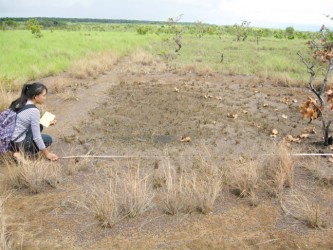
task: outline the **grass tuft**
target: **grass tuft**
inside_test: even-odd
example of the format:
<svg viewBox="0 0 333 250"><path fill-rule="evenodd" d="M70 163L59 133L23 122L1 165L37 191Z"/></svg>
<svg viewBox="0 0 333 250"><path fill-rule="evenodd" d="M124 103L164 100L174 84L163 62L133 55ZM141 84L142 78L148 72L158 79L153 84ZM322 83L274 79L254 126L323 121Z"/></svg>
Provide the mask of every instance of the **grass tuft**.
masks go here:
<svg viewBox="0 0 333 250"><path fill-rule="evenodd" d="M285 213L292 216L292 217L305 223L308 227L313 228L326 228L328 225L328 220L327 216L328 208L324 209L321 205L316 202L310 201L306 196L299 194L295 194L284 197L280 202L281 206Z"/></svg>
<svg viewBox="0 0 333 250"><path fill-rule="evenodd" d="M263 183L268 193L276 197L280 197L282 194L285 187L293 189L294 169L293 163L292 159L290 155L290 150L282 143L278 145L273 145L267 155L266 154L262 160L263 174Z"/></svg>
<svg viewBox="0 0 333 250"><path fill-rule="evenodd" d="M171 165L170 160L166 159L163 163L163 167L166 181L163 194L164 200L164 211L168 214L174 215L180 212L190 213L196 211L203 214L207 214L213 211L214 205L220 193L222 187L220 171L215 165L206 161L201 157L196 159L195 168L187 169L185 168L177 171L175 167Z"/></svg>
<svg viewBox="0 0 333 250"><path fill-rule="evenodd" d="M82 79L90 77L96 77L99 75L106 73L106 72L111 70L115 63L118 61L119 57L116 53L112 52L100 52L93 54L84 58L75 61L68 71L70 75L71 76L75 78Z"/></svg>
<svg viewBox="0 0 333 250"><path fill-rule="evenodd" d="M93 214L103 227L112 227L121 220L125 218L133 218L142 214L151 208L153 204L153 199L155 195L152 186L148 184L148 176L142 174L139 167L135 167L135 169L128 167L128 170L120 178L117 173L112 173L107 184L102 182L91 187L85 196L85 206L88 211Z"/></svg>
<svg viewBox="0 0 333 250"><path fill-rule="evenodd" d="M46 189L49 185L55 189L60 182L62 178L62 174L61 167L59 163L47 161L41 158L33 159L23 158L23 160L18 163L12 159L9 158L4 160L4 165L7 167L6 186L10 188L19 188L17 189L25 188L29 190L29 192L34 194L39 193Z"/></svg>
<svg viewBox="0 0 333 250"><path fill-rule="evenodd" d="M155 60L152 55L142 50L137 50L130 54L130 59L131 63L140 64L146 66L152 65Z"/></svg>
<svg viewBox="0 0 333 250"><path fill-rule="evenodd" d="M258 190L260 185L261 177L261 167L258 161L253 160L245 162L241 161L234 165L232 164L228 169L226 174L229 185L230 191L240 197L249 198L252 205L256 205L258 201Z"/></svg>
<svg viewBox="0 0 333 250"><path fill-rule="evenodd" d="M11 195L8 195L4 197L0 197L0 242L1 248L2 250L13 249L14 247L14 242L12 242L11 235L11 234L8 230L8 225L7 220L8 218L4 211L4 205L6 201L9 197Z"/></svg>

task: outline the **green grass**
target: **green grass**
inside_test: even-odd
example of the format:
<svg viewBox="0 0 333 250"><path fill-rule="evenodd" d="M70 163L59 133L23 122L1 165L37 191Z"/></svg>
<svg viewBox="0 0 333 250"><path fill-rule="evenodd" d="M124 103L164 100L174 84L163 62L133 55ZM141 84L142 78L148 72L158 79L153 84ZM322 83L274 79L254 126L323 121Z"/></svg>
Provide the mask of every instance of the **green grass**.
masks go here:
<svg viewBox="0 0 333 250"><path fill-rule="evenodd" d="M183 45L175 60L180 65L197 63L207 65L214 70L229 74L253 75L264 76L268 78L275 78L281 76L285 77L286 75L295 82L302 82L307 81L308 75L305 66L301 62L296 53L299 51L305 55L309 54L308 48L306 47L305 40L293 40L269 38L264 38L257 44L252 36L244 42L238 42L231 36L225 36L221 39L215 36L207 36L200 39L193 36L187 36L183 37ZM169 42L159 43L155 43L152 52L158 54L166 54L171 53L175 54L176 45L170 40ZM221 64L221 53L223 53L224 59Z"/></svg>
<svg viewBox="0 0 333 250"><path fill-rule="evenodd" d="M14 31L0 31L0 87L7 89L14 89L26 82L65 71L77 60L91 53L108 50L112 50L122 56L139 47L147 50L154 55L173 55L173 61L176 65L197 64L210 67L214 71L236 75L255 75L276 81L288 81L299 84L307 82L308 76L306 69L296 54L299 50L304 55L309 53L304 40L293 40L269 38L260 39L258 46L253 37L249 37L245 42L237 42L231 35L224 35L221 40L216 36L207 35L200 39L192 35L183 35L183 46L179 53L175 53L176 44L172 41L172 34L159 36L155 34L140 35L132 31L71 31L57 30L53 31L43 30L43 38L37 39L28 30L16 30ZM225 59L220 63L222 52Z"/></svg>
<svg viewBox="0 0 333 250"><path fill-rule="evenodd" d="M15 30L17 31L0 31L0 85L6 89L11 88L16 85L18 86L27 81L59 73L67 70L74 61L90 53L106 50L113 50L119 54L123 55L138 47L144 47L149 44L149 41L156 40L157 36L153 34L145 36L138 35L134 32L83 32L79 31L75 32L65 31L43 31L43 37L39 39L35 38L29 31Z"/></svg>

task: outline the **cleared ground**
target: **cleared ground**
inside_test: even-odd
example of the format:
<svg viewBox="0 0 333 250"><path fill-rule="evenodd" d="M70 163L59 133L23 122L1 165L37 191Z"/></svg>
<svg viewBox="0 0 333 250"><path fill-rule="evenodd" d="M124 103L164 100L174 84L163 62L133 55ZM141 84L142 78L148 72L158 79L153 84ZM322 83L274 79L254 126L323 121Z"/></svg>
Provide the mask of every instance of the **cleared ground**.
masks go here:
<svg viewBox="0 0 333 250"><path fill-rule="evenodd" d="M5 211L11 219L10 230L22 240L23 249L226 249L329 249L333 247L332 214L333 181L331 164L328 158L293 157L292 184L283 188L279 195L273 195L262 186L255 188L256 196L243 197L233 189L230 172L232 168L241 168L245 163L270 158L270 149L289 135L300 143L285 139L290 153L305 153L331 152L320 144L320 123L309 124L301 118L299 111L300 103L312 95L307 89L277 86L253 76L234 76L202 71L194 68L177 69L163 62L151 59L137 63L128 57L117 62L112 71L94 79L75 79L66 74L43 80L51 89L47 103L47 110L57 115L58 125L44 131L54 136L53 150L60 156L77 155L103 155L130 156L129 158L103 159L60 159L64 175L56 189L47 188L35 196L24 190L15 191L5 205ZM108 177L116 175L121 179L129 169L138 168L146 176L155 194L149 209L139 216L123 219L110 228L104 228L84 206L92 186L98 187L107 181ZM182 170L199 169L214 165L221 173L221 189L211 211L205 214L199 211L179 212L174 215L167 214L164 204L165 170L166 160L179 174ZM320 216L311 220L307 214L312 213ZM271 133L274 128L278 133ZM315 225L308 224L315 220Z"/></svg>

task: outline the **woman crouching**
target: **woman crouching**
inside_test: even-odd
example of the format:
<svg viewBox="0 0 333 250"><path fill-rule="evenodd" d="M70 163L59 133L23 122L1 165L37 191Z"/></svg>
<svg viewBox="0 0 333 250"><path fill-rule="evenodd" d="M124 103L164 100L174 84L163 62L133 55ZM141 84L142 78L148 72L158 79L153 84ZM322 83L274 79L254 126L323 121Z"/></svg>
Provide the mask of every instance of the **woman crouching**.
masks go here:
<svg viewBox="0 0 333 250"><path fill-rule="evenodd" d="M36 105L37 104L43 104L46 99L47 93L47 88L44 84L37 82L29 84L25 84L23 85L20 97L11 103L10 108L16 112L17 114L16 122L14 132L11 139L11 150L15 158L20 159L22 158L21 151L23 150L25 154L32 155L36 155L39 151L48 159L53 161L58 160L58 156L55 154L48 151L47 147L52 144L52 139L49 135L41 134L43 127L40 123L40 112ZM56 125L56 120L52 120L50 125Z"/></svg>

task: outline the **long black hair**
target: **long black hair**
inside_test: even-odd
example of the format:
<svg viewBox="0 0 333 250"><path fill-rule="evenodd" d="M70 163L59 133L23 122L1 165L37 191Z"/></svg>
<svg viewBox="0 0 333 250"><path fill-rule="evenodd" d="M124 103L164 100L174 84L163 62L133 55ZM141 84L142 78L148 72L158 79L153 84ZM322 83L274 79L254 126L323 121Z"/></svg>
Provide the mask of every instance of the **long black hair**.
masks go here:
<svg viewBox="0 0 333 250"><path fill-rule="evenodd" d="M45 89L47 93L47 88L43 83L37 82L33 82L35 83L30 83L24 84L22 88L20 97L12 102L9 108L14 109L12 110L17 111L24 107L24 106L29 99L31 100L32 99L36 96L40 95Z"/></svg>

